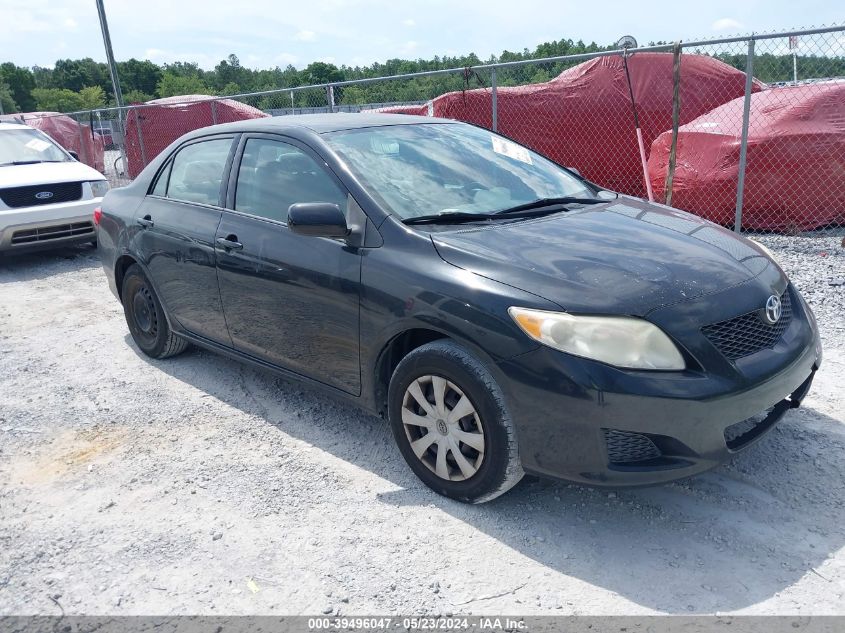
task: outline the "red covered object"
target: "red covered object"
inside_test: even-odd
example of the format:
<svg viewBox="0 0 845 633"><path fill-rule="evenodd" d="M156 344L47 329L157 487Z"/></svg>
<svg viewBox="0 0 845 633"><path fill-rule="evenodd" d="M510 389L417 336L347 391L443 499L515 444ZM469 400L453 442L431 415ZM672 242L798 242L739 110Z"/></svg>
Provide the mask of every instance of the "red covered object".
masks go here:
<svg viewBox="0 0 845 633"><path fill-rule="evenodd" d="M1 121L24 123L47 134L66 150L76 152L80 161L103 173L104 169L104 147L102 138L95 134L92 139L92 131L90 126L78 122L69 116L54 112L30 112L5 115L0 117Z"/></svg>
<svg viewBox="0 0 845 633"><path fill-rule="evenodd" d="M125 139L129 176L134 179L149 162L175 140L187 132L215 124L270 116L255 108L231 99L215 100L207 95L188 95L171 97L149 101L142 107L128 111L126 123L126 134Z"/></svg>
<svg viewBox="0 0 845 633"><path fill-rule="evenodd" d="M519 87L501 87L497 89L498 131L548 156L560 164L577 168L586 178L608 188L641 197L646 195L627 84L621 55L596 58L568 69L551 81ZM628 57L628 63L642 131L646 148L662 132L671 128L673 89L673 54L640 52ZM685 123L722 104L744 94L745 74L709 56L683 55L681 67L681 123ZM453 92L435 98L430 106L434 116L457 119L490 128L492 124L491 89L475 89L462 92ZM385 108L385 112L413 113L403 109ZM761 90L761 84L755 82L754 89Z"/></svg>
<svg viewBox="0 0 845 633"><path fill-rule="evenodd" d="M803 229L809 230L845 220L845 81L775 88L752 95L742 219L743 228L763 230ZM743 106L743 99L739 97L679 128L676 167L673 182L672 206L692 212L723 225L732 225L735 213ZM652 145L649 167L656 198L663 201L672 132L664 132Z"/></svg>

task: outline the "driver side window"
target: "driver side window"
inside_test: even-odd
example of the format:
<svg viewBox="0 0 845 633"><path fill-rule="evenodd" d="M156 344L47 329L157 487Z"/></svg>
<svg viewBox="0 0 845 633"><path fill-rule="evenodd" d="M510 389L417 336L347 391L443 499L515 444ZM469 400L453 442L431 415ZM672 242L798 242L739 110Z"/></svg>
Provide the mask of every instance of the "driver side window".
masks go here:
<svg viewBox="0 0 845 633"><path fill-rule="evenodd" d="M293 204L305 202L324 202L336 204L345 212L347 195L321 165L307 153L290 144L270 139L247 139L238 173L234 207L237 211L281 222L287 222L288 209Z"/></svg>

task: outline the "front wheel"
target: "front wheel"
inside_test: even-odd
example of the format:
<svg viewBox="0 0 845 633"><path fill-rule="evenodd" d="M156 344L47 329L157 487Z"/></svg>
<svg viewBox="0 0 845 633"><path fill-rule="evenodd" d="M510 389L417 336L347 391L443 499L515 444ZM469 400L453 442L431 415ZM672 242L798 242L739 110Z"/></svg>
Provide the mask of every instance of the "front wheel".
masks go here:
<svg viewBox="0 0 845 633"><path fill-rule="evenodd" d="M144 354L153 358L162 359L179 354L185 350L188 344L185 340L173 334L168 325L167 320L160 302L144 272L136 263L127 269L123 281L121 295L126 321L134 341Z"/></svg>
<svg viewBox="0 0 845 633"><path fill-rule="evenodd" d="M484 365L457 343L447 340L439 340L422 346L409 353L398 365L391 379L388 396L389 418L395 439L405 459L413 471L425 484L438 493L464 502L477 503L488 501L506 492L522 478L523 472L519 458L516 435L500 389Z"/></svg>

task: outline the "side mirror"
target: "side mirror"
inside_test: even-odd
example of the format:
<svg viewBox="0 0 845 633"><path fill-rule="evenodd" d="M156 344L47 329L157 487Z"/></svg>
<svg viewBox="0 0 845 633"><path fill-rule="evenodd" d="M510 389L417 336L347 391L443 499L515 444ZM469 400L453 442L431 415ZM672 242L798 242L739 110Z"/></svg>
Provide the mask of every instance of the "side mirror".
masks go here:
<svg viewBox="0 0 845 633"><path fill-rule="evenodd" d="M311 203L297 203L290 206L288 213L288 226L295 233L302 235L318 237L338 238L348 236L350 233L345 216L338 205L330 203L318 202Z"/></svg>
<svg viewBox="0 0 845 633"><path fill-rule="evenodd" d="M79 161L79 155L77 152L70 150L68 152L73 159L77 161Z"/></svg>
<svg viewBox="0 0 845 633"><path fill-rule="evenodd" d="M569 166L568 166L564 168L578 176L583 178L582 174L581 173L577 168Z"/></svg>

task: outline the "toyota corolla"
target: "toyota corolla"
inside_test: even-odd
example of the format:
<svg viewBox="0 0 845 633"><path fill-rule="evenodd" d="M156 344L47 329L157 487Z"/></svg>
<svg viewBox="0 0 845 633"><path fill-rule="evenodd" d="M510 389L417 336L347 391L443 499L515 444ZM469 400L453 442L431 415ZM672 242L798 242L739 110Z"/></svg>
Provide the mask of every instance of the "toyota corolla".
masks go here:
<svg viewBox="0 0 845 633"><path fill-rule="evenodd" d="M692 215L607 191L520 145L487 130L448 120L379 114L332 114L261 119L207 127L186 135L162 152L130 186L109 192L97 213L101 258L111 289L122 303L130 334L141 351L154 359L174 356L191 344L325 388L387 418L403 457L419 478L437 492L469 503L489 500L511 488L525 472L603 487L656 484L706 471L758 440L806 395L822 357L817 328L809 307L765 247Z"/></svg>

